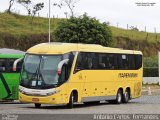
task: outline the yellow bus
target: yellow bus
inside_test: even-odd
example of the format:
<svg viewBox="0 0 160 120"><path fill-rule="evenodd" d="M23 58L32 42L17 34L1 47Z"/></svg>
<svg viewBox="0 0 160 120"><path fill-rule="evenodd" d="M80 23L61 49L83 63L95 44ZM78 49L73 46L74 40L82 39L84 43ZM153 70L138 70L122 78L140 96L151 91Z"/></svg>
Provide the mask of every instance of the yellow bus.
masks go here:
<svg viewBox="0 0 160 120"><path fill-rule="evenodd" d="M22 102L34 103L36 108L41 107L41 104L67 104L68 108L72 108L74 104L78 102L89 103L97 103L101 101L105 101L113 102L118 104L123 103L127 103L130 99L140 97L142 89L142 78L143 74L142 55L140 51L129 50L125 50L117 48L104 47L100 45L89 44L59 43L43 43L38 45L31 47L27 52L24 59L23 67L21 73L20 83L19 90L19 100Z"/></svg>

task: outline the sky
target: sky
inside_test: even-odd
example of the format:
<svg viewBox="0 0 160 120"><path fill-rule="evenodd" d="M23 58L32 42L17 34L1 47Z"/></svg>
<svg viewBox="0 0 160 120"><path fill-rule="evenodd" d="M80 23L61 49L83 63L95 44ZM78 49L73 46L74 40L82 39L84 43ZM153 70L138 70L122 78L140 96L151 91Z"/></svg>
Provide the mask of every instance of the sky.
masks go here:
<svg viewBox="0 0 160 120"><path fill-rule="evenodd" d="M160 33L160 13L157 11L160 11L160 0L78 0L78 1L75 5L74 12L76 17L84 14L85 13L92 17L97 17L95 18L101 21L99 22L108 22L113 26L117 26L121 28L127 28L127 23L129 27L130 26L134 26L137 27L140 31L144 31L146 26L146 28L147 32L155 32L155 27L157 33ZM54 3L58 3L61 1L59 0L50 0L51 2L51 17L55 16L53 17L65 18L65 16L64 12L66 12L70 13L69 9L65 6L61 8L61 9L55 6L53 6ZM39 12L39 15L43 17L47 17L49 5L49 0L32 0L34 5L35 4L39 2L44 2L45 7ZM22 14L27 15L27 12L23 6L15 2L12 8L12 11ZM9 0L0 0L0 12L2 12L8 8L9 4ZM145 5L149 5L150 6L145 6Z"/></svg>

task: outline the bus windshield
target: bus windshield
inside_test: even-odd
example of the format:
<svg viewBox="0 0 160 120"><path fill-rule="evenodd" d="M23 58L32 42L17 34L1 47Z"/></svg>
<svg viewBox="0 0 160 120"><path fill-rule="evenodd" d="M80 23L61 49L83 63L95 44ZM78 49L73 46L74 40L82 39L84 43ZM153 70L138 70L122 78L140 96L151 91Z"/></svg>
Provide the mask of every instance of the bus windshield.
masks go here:
<svg viewBox="0 0 160 120"><path fill-rule="evenodd" d="M28 54L25 56L23 68L21 74L21 85L28 88L43 89L53 88L57 86L59 77L57 73L57 68L59 63L62 59L62 55L51 55L53 56L45 55L32 55Z"/></svg>

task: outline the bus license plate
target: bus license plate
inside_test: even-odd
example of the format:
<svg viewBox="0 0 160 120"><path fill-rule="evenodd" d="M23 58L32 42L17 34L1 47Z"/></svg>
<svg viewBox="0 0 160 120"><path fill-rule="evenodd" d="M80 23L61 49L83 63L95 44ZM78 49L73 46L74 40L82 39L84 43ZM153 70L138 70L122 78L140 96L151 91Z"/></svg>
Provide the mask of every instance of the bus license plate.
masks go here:
<svg viewBox="0 0 160 120"><path fill-rule="evenodd" d="M39 99L37 98L32 98L32 101L35 102L39 102Z"/></svg>

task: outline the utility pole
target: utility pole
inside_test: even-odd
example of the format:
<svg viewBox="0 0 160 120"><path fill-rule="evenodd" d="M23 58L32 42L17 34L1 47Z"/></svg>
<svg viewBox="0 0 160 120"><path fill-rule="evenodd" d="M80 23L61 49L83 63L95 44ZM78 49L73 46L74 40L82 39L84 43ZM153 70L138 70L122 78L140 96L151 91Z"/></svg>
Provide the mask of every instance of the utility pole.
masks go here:
<svg viewBox="0 0 160 120"><path fill-rule="evenodd" d="M49 44L50 42L50 0L49 1Z"/></svg>
<svg viewBox="0 0 160 120"><path fill-rule="evenodd" d="M160 52L159 50L158 55L159 67L159 86L160 84Z"/></svg>

